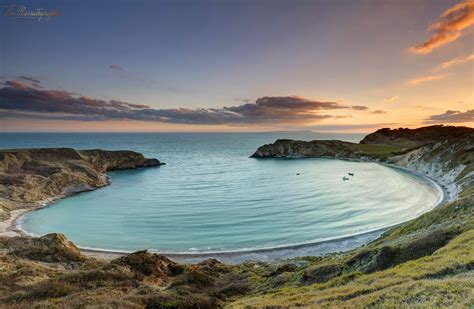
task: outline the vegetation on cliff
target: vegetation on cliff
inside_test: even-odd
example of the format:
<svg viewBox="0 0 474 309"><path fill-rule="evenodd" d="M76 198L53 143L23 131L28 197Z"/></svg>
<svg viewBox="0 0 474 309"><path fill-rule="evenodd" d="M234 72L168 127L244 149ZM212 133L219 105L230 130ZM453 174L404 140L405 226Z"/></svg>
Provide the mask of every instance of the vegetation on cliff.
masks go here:
<svg viewBox="0 0 474 309"><path fill-rule="evenodd" d="M360 144L367 144L376 145L374 144L390 145L402 148L414 148L429 144L466 137L473 134L473 129L468 127L447 126L439 125L435 125L433 126L423 127L415 129L400 128L398 129L390 129L386 128L377 130L377 131L366 136L360 142Z"/></svg>

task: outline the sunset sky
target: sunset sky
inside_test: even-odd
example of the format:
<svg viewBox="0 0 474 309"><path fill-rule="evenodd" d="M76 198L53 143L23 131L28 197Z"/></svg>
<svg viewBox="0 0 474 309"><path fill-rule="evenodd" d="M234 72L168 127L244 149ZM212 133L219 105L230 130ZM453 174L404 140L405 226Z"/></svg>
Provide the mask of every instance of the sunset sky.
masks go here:
<svg viewBox="0 0 474 309"><path fill-rule="evenodd" d="M474 126L474 1L429 0L397 1L354 0L270 1L182 1L26 1L0 6L0 132L37 131L247 131L308 130L334 132L368 132L381 127L414 127L433 124L449 124ZM21 4L28 10L57 10L61 15L44 20L17 17Z"/></svg>

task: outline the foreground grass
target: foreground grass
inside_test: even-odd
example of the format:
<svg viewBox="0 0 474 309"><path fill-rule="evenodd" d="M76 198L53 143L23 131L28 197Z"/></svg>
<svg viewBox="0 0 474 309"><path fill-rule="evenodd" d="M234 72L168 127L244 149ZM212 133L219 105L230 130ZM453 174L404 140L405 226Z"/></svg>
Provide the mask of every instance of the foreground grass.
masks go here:
<svg viewBox="0 0 474 309"><path fill-rule="evenodd" d="M265 294L239 300L228 305L229 308L257 307L286 307L307 306L334 307L399 306L403 305L410 306L422 305L428 307L451 306L453 305L467 307L474 304L474 275L472 271L474 267L474 230L470 230L461 234L444 247L438 250L430 256L404 263L392 268L370 274L358 274L345 280L339 277L324 283L315 284L307 287L299 287L285 288Z"/></svg>

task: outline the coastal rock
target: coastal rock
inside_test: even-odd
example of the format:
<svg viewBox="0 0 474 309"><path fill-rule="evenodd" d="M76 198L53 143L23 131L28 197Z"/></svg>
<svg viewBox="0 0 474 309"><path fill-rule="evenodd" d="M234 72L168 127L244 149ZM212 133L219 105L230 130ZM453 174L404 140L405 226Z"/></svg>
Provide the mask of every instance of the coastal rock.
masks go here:
<svg viewBox="0 0 474 309"><path fill-rule="evenodd" d="M182 266L172 261L166 257L156 254L150 253L145 250L142 251L138 251L128 255L124 256L112 261L113 264L130 267L129 268L133 271L141 275L147 276L164 277L171 275L175 275L179 274L183 272Z"/></svg>
<svg viewBox="0 0 474 309"><path fill-rule="evenodd" d="M85 156L92 166L97 170L102 172L118 170L131 169L147 167L159 166L161 164L159 160L155 159L150 159L146 158L141 154L136 152L130 151L107 151L95 149L96 150L86 150L80 151L81 155Z"/></svg>
<svg viewBox="0 0 474 309"><path fill-rule="evenodd" d="M357 144L334 140L327 140L301 141L295 140L281 139L272 144L269 144L259 147L255 153L250 157L257 158L263 158L267 157L280 158L314 157L326 157L351 158L372 157L371 155L358 149Z"/></svg>

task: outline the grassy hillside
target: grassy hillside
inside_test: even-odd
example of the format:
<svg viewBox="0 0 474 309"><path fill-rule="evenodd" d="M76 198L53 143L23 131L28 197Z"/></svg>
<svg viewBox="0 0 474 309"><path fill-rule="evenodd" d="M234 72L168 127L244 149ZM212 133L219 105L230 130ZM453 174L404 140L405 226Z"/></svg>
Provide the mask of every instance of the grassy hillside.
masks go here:
<svg viewBox="0 0 474 309"><path fill-rule="evenodd" d="M389 145L377 144L356 144L356 146L359 150L359 151L373 155L375 157L385 156L400 152L400 151L404 149L401 147Z"/></svg>
<svg viewBox="0 0 474 309"><path fill-rule="evenodd" d="M340 308L344 307L391 306L411 306L422 305L427 307L456 306L468 307L474 303L474 274L471 270L474 266L474 231L470 230L458 236L445 246L436 251L432 255L404 263L392 268L370 274L355 273L342 275L323 283L319 283L304 287L293 287L280 289L261 295L241 299L228 305L229 308L257 307L277 307L316 306Z"/></svg>
<svg viewBox="0 0 474 309"><path fill-rule="evenodd" d="M474 232L474 197L471 196L443 206L412 221L388 232L379 239L363 247L348 253L331 255L312 262L296 274L285 276L293 278L280 288L266 291L243 297L226 305L230 308L259 307L294 307L301 306L342 308L340 307L391 306L417 306L436 307L445 306L468 307L474 305Z"/></svg>

